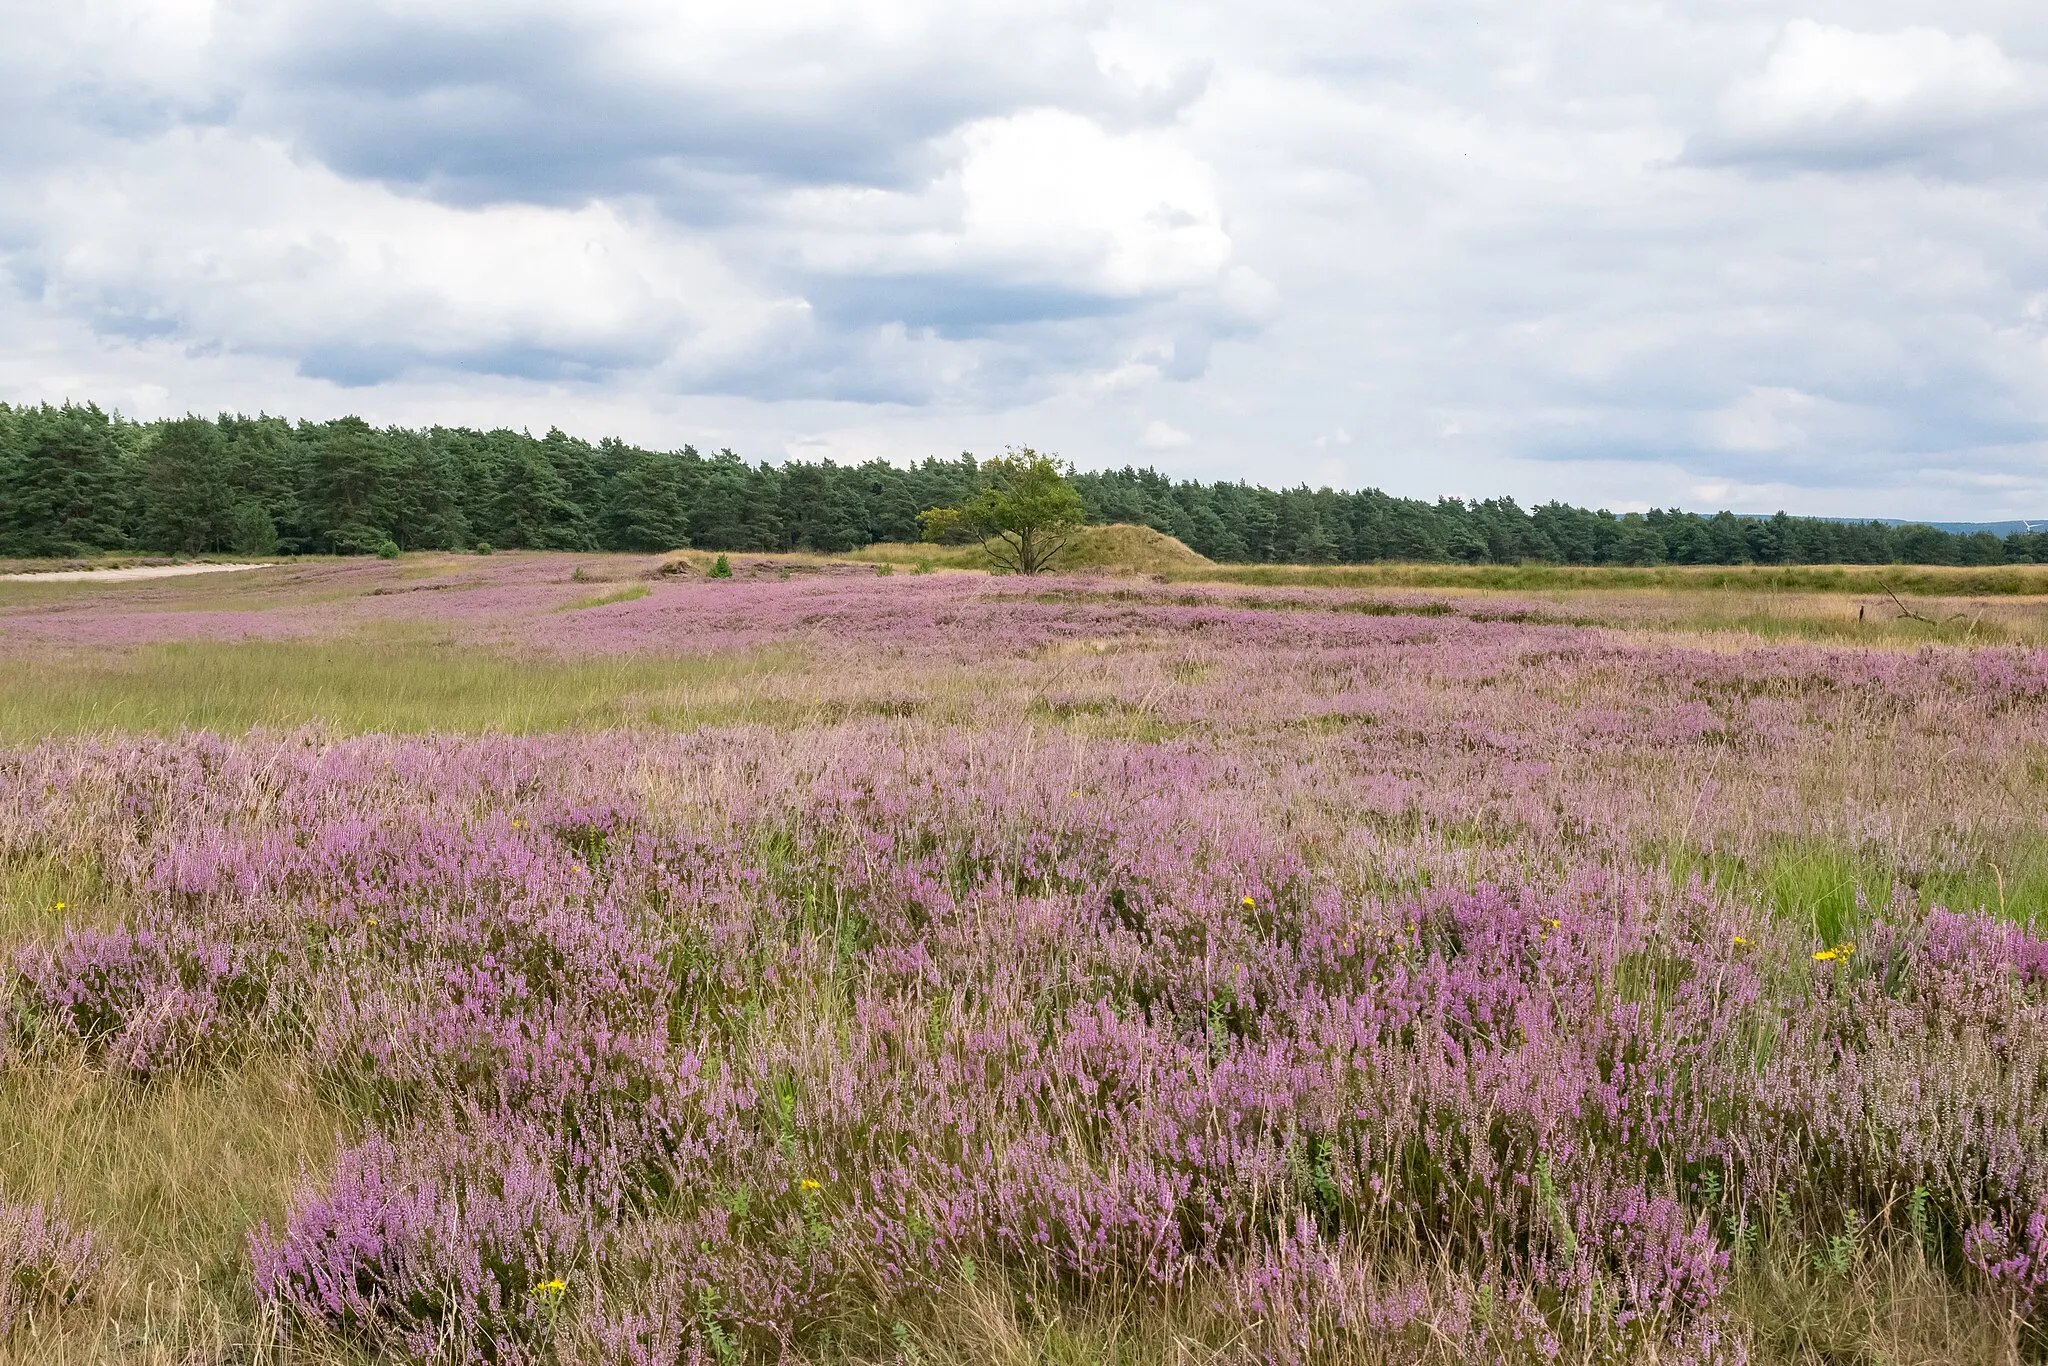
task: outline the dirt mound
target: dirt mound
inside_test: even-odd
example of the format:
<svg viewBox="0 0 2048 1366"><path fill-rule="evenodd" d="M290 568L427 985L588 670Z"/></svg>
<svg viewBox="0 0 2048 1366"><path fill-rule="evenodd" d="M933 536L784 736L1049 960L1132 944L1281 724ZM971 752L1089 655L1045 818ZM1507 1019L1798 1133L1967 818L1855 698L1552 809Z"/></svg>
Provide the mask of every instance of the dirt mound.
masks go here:
<svg viewBox="0 0 2048 1366"><path fill-rule="evenodd" d="M1214 563L1174 537L1145 526L1125 524L1086 527L1064 551L1059 568L1069 570L1093 570L1120 573L1148 574L1195 570L1210 566Z"/></svg>

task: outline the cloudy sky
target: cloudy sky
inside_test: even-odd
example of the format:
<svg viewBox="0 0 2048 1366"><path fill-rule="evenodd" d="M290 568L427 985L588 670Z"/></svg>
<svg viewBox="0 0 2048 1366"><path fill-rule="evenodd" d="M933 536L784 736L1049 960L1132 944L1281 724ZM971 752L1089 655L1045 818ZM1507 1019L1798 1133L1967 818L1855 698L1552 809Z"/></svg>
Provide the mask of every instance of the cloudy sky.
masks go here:
<svg viewBox="0 0 2048 1366"><path fill-rule="evenodd" d="M1604 504L1963 518L2048 514L2048 7L2039 0L1411 0L1118 3L1113 0L768 0L764 4L506 0L0 0L0 399L91 398L139 416L225 409L517 426L735 449L750 457L910 458L1029 442L1089 467L1146 462L1178 475Z"/></svg>

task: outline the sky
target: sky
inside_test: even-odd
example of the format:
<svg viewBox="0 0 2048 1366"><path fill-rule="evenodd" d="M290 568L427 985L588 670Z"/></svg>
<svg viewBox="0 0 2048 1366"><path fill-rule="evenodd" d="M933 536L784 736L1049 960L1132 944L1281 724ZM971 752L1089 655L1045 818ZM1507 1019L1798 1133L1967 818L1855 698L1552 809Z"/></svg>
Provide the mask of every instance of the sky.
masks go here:
<svg viewBox="0 0 2048 1366"><path fill-rule="evenodd" d="M770 0L766 3L497 0L0 0L0 400L93 400L138 418L225 410L568 431L777 459L904 460L1029 444L1090 468L1148 464L1175 476L1594 505L1961 519L2048 515L2048 6L2036 0L1519 1Z"/></svg>

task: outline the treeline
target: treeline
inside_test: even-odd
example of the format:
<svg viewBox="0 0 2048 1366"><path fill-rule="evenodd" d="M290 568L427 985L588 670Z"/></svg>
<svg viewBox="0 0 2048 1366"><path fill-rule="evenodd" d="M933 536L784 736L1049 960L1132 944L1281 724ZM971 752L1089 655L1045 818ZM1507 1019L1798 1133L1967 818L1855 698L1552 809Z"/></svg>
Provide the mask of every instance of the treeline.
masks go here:
<svg viewBox="0 0 2048 1366"><path fill-rule="evenodd" d="M133 423L89 405L0 407L0 557L48 557L122 549L178 554L368 553L481 547L655 551L688 546L719 550L844 552L874 542L917 540L920 510L959 504L979 489L979 463L969 455L900 467L885 462L750 464L730 451L652 450L611 439L592 444L552 430L544 438L506 430L375 428L358 418L296 423L264 415ZM1174 481L1154 471L1125 469L1073 476L1091 521L1147 524L1220 561L1325 563L1405 560L1513 563L1530 560L1580 564L1889 563L1986 565L2048 562L2048 532L1998 536L1779 515L1768 519L1665 511L1620 515L1550 503L1526 511L1510 499L1420 501L1379 493Z"/></svg>

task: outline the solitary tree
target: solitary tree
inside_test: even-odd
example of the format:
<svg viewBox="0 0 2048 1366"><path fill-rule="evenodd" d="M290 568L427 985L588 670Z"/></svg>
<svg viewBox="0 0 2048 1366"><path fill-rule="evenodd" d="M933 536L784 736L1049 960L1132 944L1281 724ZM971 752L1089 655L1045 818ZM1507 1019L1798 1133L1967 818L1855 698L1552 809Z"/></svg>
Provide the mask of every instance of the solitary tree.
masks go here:
<svg viewBox="0 0 2048 1366"><path fill-rule="evenodd" d="M1047 569L1085 522L1085 506L1055 458L1021 446L981 465L982 489L957 507L935 508L919 514L927 541L963 539L978 539L991 562L1000 569L1030 576Z"/></svg>

